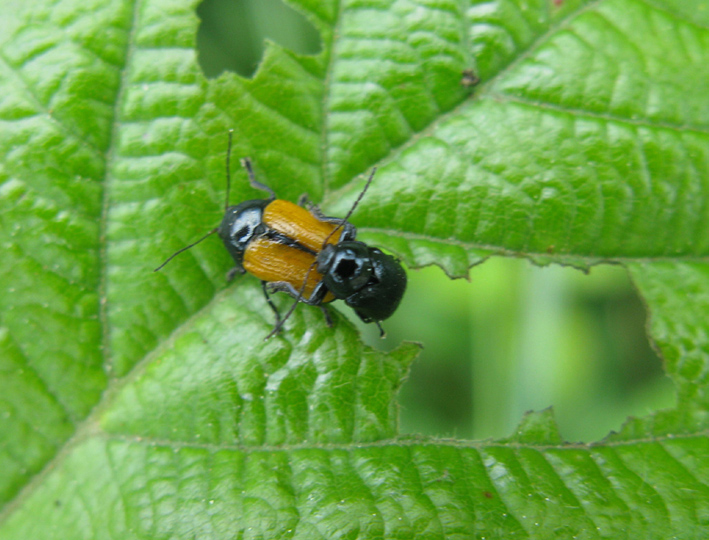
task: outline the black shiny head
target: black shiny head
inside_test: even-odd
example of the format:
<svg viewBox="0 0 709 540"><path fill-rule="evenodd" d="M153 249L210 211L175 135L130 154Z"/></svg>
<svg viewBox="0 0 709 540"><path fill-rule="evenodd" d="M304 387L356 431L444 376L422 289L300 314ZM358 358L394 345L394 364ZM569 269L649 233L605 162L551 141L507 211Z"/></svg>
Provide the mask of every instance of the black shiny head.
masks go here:
<svg viewBox="0 0 709 540"><path fill-rule="evenodd" d="M344 300L365 323L387 319L395 312L405 292L407 280L406 274L401 265L395 258L362 242L356 241L346 241L333 245L328 243L318 255L318 271L323 274L323 282L336 298Z"/></svg>
<svg viewBox="0 0 709 540"><path fill-rule="evenodd" d="M248 244L256 237L264 233L267 227L262 223L264 208L270 203L272 199L257 199L246 201L226 209L223 219L217 231L225 246L239 268L243 267L243 257Z"/></svg>

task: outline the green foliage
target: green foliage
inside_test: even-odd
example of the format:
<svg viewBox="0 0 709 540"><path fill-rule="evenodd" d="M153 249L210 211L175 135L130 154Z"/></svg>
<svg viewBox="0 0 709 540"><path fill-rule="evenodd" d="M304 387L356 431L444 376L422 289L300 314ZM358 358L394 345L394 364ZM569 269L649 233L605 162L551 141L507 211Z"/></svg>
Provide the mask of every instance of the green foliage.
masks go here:
<svg viewBox="0 0 709 540"><path fill-rule="evenodd" d="M0 28L0 284L0 538L104 538L704 538L709 536L708 438L709 192L709 17L703 0L495 0L467 5L448 0L346 2L292 0L321 34L322 52L301 56L271 43L253 80L229 74L207 81L195 61L196 0L36 0L18 5L6 1ZM373 164L380 167L377 180L353 219L365 238L393 250L411 267L435 263L456 277L494 252L584 267L603 261L626 264L650 312L650 331L678 391L678 408L628 422L620 432L599 443L575 445L563 442L550 411L527 415L509 440L477 443L398 436L396 396L417 348L407 344L387 355L362 346L353 327L338 315L334 331L324 327L317 310L299 309L284 335L264 344L273 317L249 277L227 288L228 256L216 241L201 244L155 275L149 270L218 223L223 202L226 131L235 128L234 156L252 156L260 179L291 201L305 191L335 214L349 206ZM252 197L243 172L234 166L232 201ZM472 90L460 84L463 70L475 69L483 82Z"/></svg>

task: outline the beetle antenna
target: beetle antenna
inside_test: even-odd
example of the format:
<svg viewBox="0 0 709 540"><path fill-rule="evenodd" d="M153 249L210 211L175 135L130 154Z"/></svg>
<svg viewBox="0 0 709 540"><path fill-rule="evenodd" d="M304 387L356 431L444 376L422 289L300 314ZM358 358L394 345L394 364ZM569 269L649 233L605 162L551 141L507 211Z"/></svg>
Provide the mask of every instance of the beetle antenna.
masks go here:
<svg viewBox="0 0 709 540"><path fill-rule="evenodd" d="M248 176L250 185L254 188L259 190L266 191L270 194L270 200L276 200L276 195L272 188L256 180L252 164L250 158L246 157L241 160L241 165L246 169Z"/></svg>
<svg viewBox="0 0 709 540"><path fill-rule="evenodd" d="M166 265L175 257L181 253L195 246L210 236L218 231L218 228L215 228L195 242L185 247L180 249L167 258L160 266L154 269L154 273L160 270Z"/></svg>
<svg viewBox="0 0 709 540"><path fill-rule="evenodd" d="M228 132L228 143L226 161L226 179L227 183L226 187L225 208L225 213L228 208L230 189L231 178L230 177L230 160L232 145L233 134L234 130L230 129ZM159 271L175 257L181 253L192 248L219 230L215 228L195 242L177 251L170 256L158 267L153 271L155 272Z"/></svg>
<svg viewBox="0 0 709 540"><path fill-rule="evenodd" d="M326 238L323 243L323 247L328 243L330 239L338 230L342 228L345 222L347 222L362 199L369 187L377 170L376 165L372 170L372 171L363 189L350 209L346 215L330 233Z"/></svg>
<svg viewBox="0 0 709 540"><path fill-rule="evenodd" d="M225 202L224 208L225 214L229 207L230 189L231 180L230 173L230 169L231 155L233 135L234 130L229 128L228 135L228 144L226 160L226 179L227 183L226 187Z"/></svg>

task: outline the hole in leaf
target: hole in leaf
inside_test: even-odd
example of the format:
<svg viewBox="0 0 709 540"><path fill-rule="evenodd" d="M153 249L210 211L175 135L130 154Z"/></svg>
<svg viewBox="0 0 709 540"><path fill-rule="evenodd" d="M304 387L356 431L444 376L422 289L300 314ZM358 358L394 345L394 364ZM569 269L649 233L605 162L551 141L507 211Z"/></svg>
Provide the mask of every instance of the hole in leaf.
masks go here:
<svg viewBox="0 0 709 540"><path fill-rule="evenodd" d="M200 64L206 76L211 78L216 77L225 70L231 70L245 77L251 77L262 59L265 47L264 39L269 39L292 51L302 54L316 54L320 49L320 37L317 31L304 16L286 5L280 0L204 0L196 10L201 22L197 38Z"/></svg>
<svg viewBox="0 0 709 540"><path fill-rule="evenodd" d="M646 312L623 267L595 266L587 276L575 269L552 266L541 268L520 259L494 258L471 270L471 282L449 279L436 267L409 272L409 288L397 313L383 324L389 337L384 341L383 348L392 348L403 340L422 341L424 348L402 390L401 428L402 432L476 439L510 437L526 410L542 410L552 405L563 438L570 441L594 441L619 428L628 416L642 416L674 404L675 392L645 334ZM383 347L375 332L365 327L372 345Z"/></svg>

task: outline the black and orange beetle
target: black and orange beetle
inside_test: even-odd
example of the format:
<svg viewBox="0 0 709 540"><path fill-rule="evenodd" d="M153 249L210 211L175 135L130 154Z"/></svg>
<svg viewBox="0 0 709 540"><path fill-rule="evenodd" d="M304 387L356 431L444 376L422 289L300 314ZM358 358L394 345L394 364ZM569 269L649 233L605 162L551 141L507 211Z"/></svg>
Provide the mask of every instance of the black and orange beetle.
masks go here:
<svg viewBox="0 0 709 540"><path fill-rule="evenodd" d="M192 244L177 251L154 271L159 270L178 254L194 246L214 233L218 233L236 265L229 275L248 272L260 280L267 302L277 316L274 329L265 339L277 334L299 302L320 307L325 314L328 325L332 323L325 304L338 299L344 300L365 323L374 322L385 335L379 322L391 316L398 307L406 288L406 274L398 260L378 249L356 240L356 229L348 220L372 181L376 168L372 171L365 186L345 218L325 217L317 207L302 199L300 205L276 198L274 191L256 180L251 162L248 158L241 160L252 186L269 193L270 198L249 200L234 206L228 206L230 186L230 159L232 135L230 130L226 164L227 178L225 213L220 225ZM282 319L268 292L288 292L296 301L286 315Z"/></svg>

